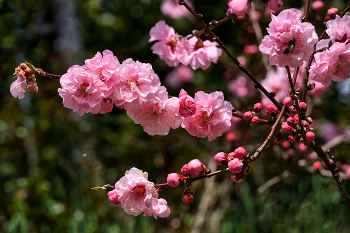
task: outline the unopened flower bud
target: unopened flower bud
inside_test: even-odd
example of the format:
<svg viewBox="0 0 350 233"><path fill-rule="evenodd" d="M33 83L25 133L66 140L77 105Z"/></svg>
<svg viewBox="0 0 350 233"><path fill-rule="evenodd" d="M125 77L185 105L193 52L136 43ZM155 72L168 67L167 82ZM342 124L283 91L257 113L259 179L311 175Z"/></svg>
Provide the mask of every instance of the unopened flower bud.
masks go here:
<svg viewBox="0 0 350 233"><path fill-rule="evenodd" d="M231 179L237 183L242 182L244 180L245 176L243 173L234 173L231 175Z"/></svg>
<svg viewBox="0 0 350 233"><path fill-rule="evenodd" d="M275 135L274 140L274 141L276 144L280 144L282 140L282 134L283 133L279 132Z"/></svg>
<svg viewBox="0 0 350 233"><path fill-rule="evenodd" d="M167 180L167 184L172 187L176 187L181 183L183 182L184 178L184 177L176 173L170 173L169 175L168 173Z"/></svg>
<svg viewBox="0 0 350 233"><path fill-rule="evenodd" d="M315 83L313 82L309 82L307 85L307 90L310 91L314 89L315 87Z"/></svg>
<svg viewBox="0 0 350 233"><path fill-rule="evenodd" d="M204 170L203 164L197 159L195 159L191 160L188 164L188 165L190 169L190 174L193 176L197 176L201 174Z"/></svg>
<svg viewBox="0 0 350 233"><path fill-rule="evenodd" d="M298 123L299 123L299 117L297 113L295 116L294 114L294 121Z"/></svg>
<svg viewBox="0 0 350 233"><path fill-rule="evenodd" d="M278 110L276 106L272 104L268 104L266 108L267 114L273 117L275 117L277 115L278 111Z"/></svg>
<svg viewBox="0 0 350 233"><path fill-rule="evenodd" d="M189 168L188 164L185 164L181 169L181 173L184 175L188 175L190 171L190 166Z"/></svg>
<svg viewBox="0 0 350 233"><path fill-rule="evenodd" d="M287 122L283 122L285 123L282 123L282 128L283 132L287 133L291 133L293 129L292 128Z"/></svg>
<svg viewBox="0 0 350 233"><path fill-rule="evenodd" d="M252 118L253 114L249 111L247 113L246 111L243 115L244 120L248 121Z"/></svg>
<svg viewBox="0 0 350 233"><path fill-rule="evenodd" d="M228 163L227 158L227 154L223 152L221 152L217 153L214 157L214 161L219 165L224 165Z"/></svg>
<svg viewBox="0 0 350 233"><path fill-rule="evenodd" d="M305 114L307 109L307 104L304 102L300 102L299 105L300 110L301 114Z"/></svg>
<svg viewBox="0 0 350 233"><path fill-rule="evenodd" d="M185 190L183 194L182 200L186 203L189 203L193 202L194 198L194 192L189 188L185 189Z"/></svg>
<svg viewBox="0 0 350 233"><path fill-rule="evenodd" d="M307 117L306 120L311 126L312 123L313 122L311 117Z"/></svg>
<svg viewBox="0 0 350 233"><path fill-rule="evenodd" d="M259 114L262 108L262 104L260 103L256 103L255 105L254 103L254 108L253 109L254 113Z"/></svg>
<svg viewBox="0 0 350 233"><path fill-rule="evenodd" d="M114 204L116 205L120 205L121 203L118 198L119 198L119 195L116 189L113 190L109 192L108 193L109 201Z"/></svg>
<svg viewBox="0 0 350 233"><path fill-rule="evenodd" d="M309 132L306 133L306 138L309 142L310 141L314 140L315 136L315 134L314 133L309 131Z"/></svg>
<svg viewBox="0 0 350 233"><path fill-rule="evenodd" d="M317 0L315 1L314 1L312 5L312 9L316 11L322 11L324 7L324 5L323 1Z"/></svg>
<svg viewBox="0 0 350 233"><path fill-rule="evenodd" d="M227 154L227 159L228 163L230 161L234 158L234 152L229 152L231 153Z"/></svg>
<svg viewBox="0 0 350 233"><path fill-rule="evenodd" d="M294 118L290 117L288 117L286 121L288 125L293 126L295 122Z"/></svg>
<svg viewBox="0 0 350 233"><path fill-rule="evenodd" d="M299 138L298 135L295 135L293 134L288 136L290 137L288 138L291 143L293 143L297 142Z"/></svg>
<svg viewBox="0 0 350 233"><path fill-rule="evenodd" d="M234 153L234 157L240 159L240 160L244 158L247 154L247 151L242 147L238 147L240 148L235 149Z"/></svg>
<svg viewBox="0 0 350 233"><path fill-rule="evenodd" d="M283 103L286 107L292 106L294 101L293 100L290 96L288 96L284 98Z"/></svg>
<svg viewBox="0 0 350 233"><path fill-rule="evenodd" d="M283 1L281 0L269 0L268 4L268 8L275 12L279 11L280 9L283 5Z"/></svg>
<svg viewBox="0 0 350 233"><path fill-rule="evenodd" d="M322 163L319 161L317 161L313 163L313 168L316 170L320 170L322 166Z"/></svg>
<svg viewBox="0 0 350 233"><path fill-rule="evenodd" d="M254 116L251 121L251 124L254 125L259 123L259 117L258 116Z"/></svg>
<svg viewBox="0 0 350 233"><path fill-rule="evenodd" d="M228 165L229 170L233 173L238 173L242 171L243 163L237 158L235 158L229 162Z"/></svg>
<svg viewBox="0 0 350 233"><path fill-rule="evenodd" d="M334 7L330 8L327 12L327 15L331 17L333 19L335 19L335 17L338 13L340 11L336 8L332 8Z"/></svg>
<svg viewBox="0 0 350 233"><path fill-rule="evenodd" d="M305 120L302 120L302 124L305 128L309 127L309 123Z"/></svg>

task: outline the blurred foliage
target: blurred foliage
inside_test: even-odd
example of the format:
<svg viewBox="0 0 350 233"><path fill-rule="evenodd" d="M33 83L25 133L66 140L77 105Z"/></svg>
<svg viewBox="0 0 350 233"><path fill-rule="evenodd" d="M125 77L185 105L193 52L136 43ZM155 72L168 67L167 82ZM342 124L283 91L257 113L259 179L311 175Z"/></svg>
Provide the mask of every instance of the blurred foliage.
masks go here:
<svg viewBox="0 0 350 233"><path fill-rule="evenodd" d="M239 146L246 146L252 153L268 134L269 126L250 127L247 123L238 124L233 130L236 140L229 142L224 136L212 142L192 137L183 129L171 130L168 136L149 136L125 114L124 110L114 108L112 113L101 115L86 114L80 117L69 109L65 109L57 92L59 82L47 79L38 80L39 93L25 93L26 97L22 100L14 99L9 92L13 71L18 64L26 60L50 73L63 74L73 64L82 65L85 59L93 57L97 51L112 50L121 62L128 58L151 64L162 81L171 69L150 50L149 30L162 18L181 35L187 35L194 29L201 29L200 25L191 17L179 20L168 19L160 11L160 0L133 0L123 1L101 0L47 0L0 0L0 197L0 232L7 232L168 232L190 232L194 224L204 188L204 182L195 182L195 201L189 205L181 202L182 188L166 189L159 194L168 201L172 213L168 218L155 220L151 217L129 216L119 207L110 204L105 191L91 191L91 187L108 183L113 184L129 169L134 166L149 173L149 179L156 183L164 183L169 172L180 172L182 165L197 157L206 165L218 151L229 152ZM283 163L271 145L252 166L252 170L243 183L234 184L228 174L215 177L216 181L212 190L209 206L206 211L203 232L350 232L349 211L341 204L342 200L334 180L292 169L291 175L259 195L256 189L291 166ZM226 90L229 79L241 74L224 54L217 63L205 71L196 69L194 81L183 86L192 96L198 89L207 92L221 90L237 110L251 109L254 103L261 100L259 93L250 98L236 98ZM266 72L261 62L261 54L253 55L244 54L243 49L244 44L259 44L254 34L249 32L250 20L246 18L233 24L228 22L214 30L234 55L245 55L249 61L248 69L260 80L264 78ZM317 120L320 127L325 121L335 122L342 130L350 126L350 116L349 103L337 102L337 89L333 86L320 98L314 99L312 118ZM206 22L224 17L227 9L227 1L194 0L196 12L203 14ZM325 2L326 6L322 13L310 12L310 20L316 25L319 35L324 29L322 19L330 6L345 8L345 2L337 0L333 2ZM348 145L344 144L332 150L338 161L349 164ZM270 19L261 12L260 22L264 35ZM285 150L299 158L311 151L300 153L293 145ZM302 2L287 1L284 7L302 7ZM181 89L169 88L169 94L176 96ZM262 10L266 3L255 1ZM350 185L347 181L346 186L350 192ZM319 142L324 140L317 134Z"/></svg>

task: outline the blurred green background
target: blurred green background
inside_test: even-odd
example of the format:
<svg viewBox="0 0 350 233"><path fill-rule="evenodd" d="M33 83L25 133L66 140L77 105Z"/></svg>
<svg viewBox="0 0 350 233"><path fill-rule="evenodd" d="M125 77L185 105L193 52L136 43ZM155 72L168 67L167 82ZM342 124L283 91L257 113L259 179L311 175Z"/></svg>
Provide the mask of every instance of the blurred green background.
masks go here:
<svg viewBox="0 0 350 233"><path fill-rule="evenodd" d="M160 0L128 0L123 1L101 0L76 1L62 0L0 0L0 223L0 232L163 232L350 232L349 212L342 202L335 180L304 172L295 165L297 160L308 155L312 151L300 152L295 144L283 149L272 144L263 153L260 159L253 163L251 171L244 182L237 184L231 181L228 173L192 185L195 192L195 201L189 205L181 201L183 186L162 191L159 196L167 200L172 212L167 219L127 215L122 209L109 203L106 192L90 190L93 186L116 182L131 166L149 172L149 180L155 183L164 183L168 173L175 172L180 173L181 166L197 157L214 171L218 169L211 158L219 151L229 152L242 145L252 153L264 141L269 132L269 126L250 127L248 123L242 122L230 130L236 138L227 140L226 134L212 142L192 137L184 129L171 130L168 136L149 136L125 114L124 110L114 108L112 113L101 115L86 114L82 117L63 106L57 90L60 86L58 81L43 78L38 81L39 90L38 94L26 92L23 100L13 99L8 88L14 80L12 75L16 67L25 60L50 73L63 74L74 64L82 65L85 60L106 49L112 50L121 62L128 58L151 64L162 81L173 68L168 67L150 49L153 43L148 43L150 29L162 18L180 34L185 36L201 26L191 17L175 20L165 17L160 10ZM258 92L251 97L238 98L228 91L228 82L241 74L224 54L216 65L212 65L207 71L196 70L192 81L181 86L191 95L200 90L209 92L221 90L237 110L251 110L254 103L262 99ZM312 116L318 123L316 134L318 141L324 143L321 130L324 123L332 123L338 134L343 134L350 123L349 92L340 93L333 84L323 96L309 99L313 104ZM250 21L248 17L234 24L227 22L214 31L235 55L244 55L248 60L248 68L261 81L267 72L261 62L261 54L253 55L245 54L242 47L246 44L260 45L254 33L248 31ZM203 14L205 22L226 17L227 1L193 0L196 11ZM322 21L328 8L332 6L343 9L347 6L341 0L326 2L323 12L310 12L310 21L315 23L319 35L325 29ZM338 161L349 164L349 146L346 142L331 151ZM255 1L261 13L260 23L264 36L270 19L264 15L262 10L267 3ZM262 192L259 187L280 174L285 178ZM293 7L301 8L303 3L288 1L283 8ZM170 95L177 96L181 88L167 88ZM346 182L346 187L350 192L350 182ZM287 161L282 156L286 154L290 155Z"/></svg>

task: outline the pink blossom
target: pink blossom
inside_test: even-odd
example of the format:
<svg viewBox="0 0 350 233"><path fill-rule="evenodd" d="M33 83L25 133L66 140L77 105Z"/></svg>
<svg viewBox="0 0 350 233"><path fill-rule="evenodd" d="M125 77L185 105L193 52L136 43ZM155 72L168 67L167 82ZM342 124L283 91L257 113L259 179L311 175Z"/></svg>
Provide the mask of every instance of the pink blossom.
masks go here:
<svg viewBox="0 0 350 233"><path fill-rule="evenodd" d="M233 80L229 82L228 86L228 90L233 94L236 96L241 97L249 97L254 95L255 94L254 89L252 82L248 82L250 81L245 77L243 76L239 76Z"/></svg>
<svg viewBox="0 0 350 233"><path fill-rule="evenodd" d="M158 76L153 70L151 65L147 63L136 62L131 59L127 59L117 68L116 73L117 76L120 81L115 87L114 91L111 97L117 106L137 100L137 102L141 104L143 101L147 101L147 95L151 93L155 93L158 89L160 85L160 81Z"/></svg>
<svg viewBox="0 0 350 233"><path fill-rule="evenodd" d="M282 67L287 66L293 67L302 66L304 61L307 61L313 51L313 46L318 42L318 38L313 25L308 22L301 22L302 11L292 8L280 12L278 16L271 15L272 20L267 29L269 34L264 37L260 46L259 47L260 51L269 55L269 59L270 65L274 65Z"/></svg>
<svg viewBox="0 0 350 233"><path fill-rule="evenodd" d="M281 0L269 0L268 5L268 6L272 11L276 12L280 10L280 9L283 5L283 1Z"/></svg>
<svg viewBox="0 0 350 233"><path fill-rule="evenodd" d="M168 173L167 180L167 184L172 187L177 187L182 181L183 183L183 176L178 175L180 174L174 173L170 173L169 175Z"/></svg>
<svg viewBox="0 0 350 233"><path fill-rule="evenodd" d="M109 192L108 193L109 200L112 204L119 205L122 203L117 199L119 198L118 191L115 189Z"/></svg>
<svg viewBox="0 0 350 233"><path fill-rule="evenodd" d="M170 72L165 78L165 83L169 86L176 88L180 86L184 83L186 82L190 82L193 78L194 74L192 69L187 66L181 65L179 65L176 69Z"/></svg>
<svg viewBox="0 0 350 233"><path fill-rule="evenodd" d="M143 172L136 168L131 168L128 172L127 170L125 174L115 185L115 189L118 196L118 200L121 204L121 206L127 214L136 216L144 212L144 215L153 216L157 219L157 216L162 217L167 217L170 213L169 207L164 199L158 199L158 193L153 183L147 180L148 176L147 172Z"/></svg>
<svg viewBox="0 0 350 233"><path fill-rule="evenodd" d="M312 9L314 9L316 11L322 11L323 7L324 9L324 5L323 1L317 0L318 1L314 1L312 4Z"/></svg>
<svg viewBox="0 0 350 233"><path fill-rule="evenodd" d="M255 45L245 45L244 48L244 52L248 54L256 54L258 51L258 47Z"/></svg>
<svg viewBox="0 0 350 233"><path fill-rule="evenodd" d="M345 79L349 78L350 62L349 64L350 56L350 44L335 42L329 49L319 53L314 54L315 59L310 68L310 78L327 86L330 84L331 80L338 82L342 81Z"/></svg>
<svg viewBox="0 0 350 233"><path fill-rule="evenodd" d="M188 174L190 171L190 166L189 168L188 164L185 164L181 169L181 173L184 175L188 175Z"/></svg>
<svg viewBox="0 0 350 233"><path fill-rule="evenodd" d="M285 122L282 124L282 128L283 132L287 133L291 133L293 129L292 128L287 122Z"/></svg>
<svg viewBox="0 0 350 233"><path fill-rule="evenodd" d="M185 90L181 89L179 96L179 115L182 117L188 117L194 115L196 112L197 107L196 100L195 100L190 96L189 96Z"/></svg>
<svg viewBox="0 0 350 233"><path fill-rule="evenodd" d="M90 113L97 114L100 110L101 106L100 104L102 100L102 95L100 91L100 88L103 84L96 73L85 70L82 66L74 65L68 69L67 73L63 75L60 79L60 83L62 87L58 89L59 94L63 99L63 103L64 107L73 109L76 112L81 116L85 113L92 112Z"/></svg>
<svg viewBox="0 0 350 233"><path fill-rule="evenodd" d="M231 175L231 179L237 183L242 182L244 180L245 176L243 173L234 173Z"/></svg>
<svg viewBox="0 0 350 233"><path fill-rule="evenodd" d="M341 135L342 133L338 126L335 124L329 121L328 121L324 123L321 128L321 134L323 138L323 140L328 141L329 141Z"/></svg>
<svg viewBox="0 0 350 233"><path fill-rule="evenodd" d="M194 136L202 138L208 136L209 142L220 136L231 126L232 111L233 107L228 101L224 101L224 97L222 92L214 92L210 94L207 94L201 91L200 91L195 94L195 99L197 103L197 109L195 114L189 117L184 117L182 127L186 129L188 133Z"/></svg>
<svg viewBox="0 0 350 233"><path fill-rule="evenodd" d="M185 189L185 190L183 194L182 200L186 203L189 203L193 202L194 198L194 192L189 188Z"/></svg>
<svg viewBox="0 0 350 233"><path fill-rule="evenodd" d="M259 122L259 117L257 116L253 116L251 120L251 124L254 125L258 124Z"/></svg>
<svg viewBox="0 0 350 233"><path fill-rule="evenodd" d="M328 15L337 15L339 11L337 8L331 7L333 8L328 9L327 14Z"/></svg>
<svg viewBox="0 0 350 233"><path fill-rule="evenodd" d="M202 163L197 159L195 159L191 160L188 164L189 169L190 167L190 174L193 176L197 176L203 172L204 171L204 167Z"/></svg>
<svg viewBox="0 0 350 233"><path fill-rule="evenodd" d="M242 16L246 14L249 14L251 10L251 0L229 0L228 3L229 8L227 12L235 14L239 16Z"/></svg>
<svg viewBox="0 0 350 233"><path fill-rule="evenodd" d="M164 86L161 86L156 93L152 93L147 96L147 101L141 103L141 104L136 101L129 103L125 103L125 108L127 111L127 115L137 124L143 126L144 131L150 135L167 135L171 128L176 129L181 125L182 119L178 114L179 108L179 99L175 97L168 99L168 94Z"/></svg>
<svg viewBox="0 0 350 233"><path fill-rule="evenodd" d="M322 166L322 163L319 161L317 161L313 163L313 168L316 170L320 170Z"/></svg>
<svg viewBox="0 0 350 233"><path fill-rule="evenodd" d="M236 148L234 152L234 157L241 160L242 159L247 155L247 151L242 147L238 147L240 148Z"/></svg>
<svg viewBox="0 0 350 233"><path fill-rule="evenodd" d="M182 63L185 65L190 65L192 69L196 70L200 67L204 70L205 70L210 66L212 62L217 64L217 61L221 55L222 51L221 49L217 47L217 42L211 42L208 40L204 41L204 42L196 37L192 37L192 38L188 40L191 49L191 53L186 57Z"/></svg>
<svg viewBox="0 0 350 233"><path fill-rule="evenodd" d="M283 103L286 107L292 106L294 102L292 98L289 96L288 96L284 98Z"/></svg>
<svg viewBox="0 0 350 233"><path fill-rule="evenodd" d="M214 157L214 161L219 165L223 165L227 164L227 154L223 152L221 152L217 153Z"/></svg>
<svg viewBox="0 0 350 233"><path fill-rule="evenodd" d="M187 57L190 52L190 48L186 38L179 39L181 38L176 34L174 29L166 24L162 19L155 26L151 28L150 33L150 37L149 42L158 41L158 42L154 44L151 48L155 54L159 55L160 58L165 61L168 66L175 67Z"/></svg>
<svg viewBox="0 0 350 233"><path fill-rule="evenodd" d="M252 117L252 115L253 117L252 112L248 111L249 112L245 112L243 115L243 117L245 121L249 121Z"/></svg>
<svg viewBox="0 0 350 233"><path fill-rule="evenodd" d="M113 91L114 91L114 87L119 81L118 77L115 75L115 71L119 66L120 64L116 56L114 56L112 52L108 50L104 50L103 53L103 57L99 51L93 58L85 60L85 67L91 71L97 73L99 78L103 83L104 84L100 88L103 97L108 98Z"/></svg>
<svg viewBox="0 0 350 233"><path fill-rule="evenodd" d="M235 158L229 162L228 165L229 170L233 173L238 173L242 171L243 165L243 163L237 158Z"/></svg>
<svg viewBox="0 0 350 233"><path fill-rule="evenodd" d="M186 8L186 7L179 5L177 0L163 0L161 4L161 11L162 13L170 18L176 19L180 19L188 15L190 15L190 13ZM193 5L190 0L185 1L189 4L192 9L194 9Z"/></svg>
<svg viewBox="0 0 350 233"><path fill-rule="evenodd" d="M113 106L113 102L112 100L108 98L109 99L102 99L101 103L100 104L101 108L100 106L100 110L99 113L102 114L107 113L112 111Z"/></svg>
<svg viewBox="0 0 350 233"><path fill-rule="evenodd" d="M334 20L331 20L327 21L326 25L327 27L326 33L329 35L330 39L334 42L345 42L349 41L350 37L350 15L345 14L342 19L337 14Z"/></svg>
<svg viewBox="0 0 350 233"><path fill-rule="evenodd" d="M268 72L265 79L261 82L264 87L265 87L267 91L276 93L275 99L278 101L282 101L288 92L289 88L289 84L287 78L287 73L285 69L283 68L277 67L277 71L275 72ZM266 106L271 103L272 103L269 98L268 98L264 95L262 95L262 103L265 107Z"/></svg>
<svg viewBox="0 0 350 233"><path fill-rule="evenodd" d="M26 90L27 85L25 77L20 76L11 84L10 89L10 91L13 97L16 98L23 99L25 97L24 93Z"/></svg>

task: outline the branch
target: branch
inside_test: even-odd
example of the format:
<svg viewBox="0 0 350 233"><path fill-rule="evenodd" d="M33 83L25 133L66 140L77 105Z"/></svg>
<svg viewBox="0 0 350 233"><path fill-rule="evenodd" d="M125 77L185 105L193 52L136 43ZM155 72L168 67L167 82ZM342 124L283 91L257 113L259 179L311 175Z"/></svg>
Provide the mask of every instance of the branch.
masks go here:
<svg viewBox="0 0 350 233"><path fill-rule="evenodd" d="M262 119L259 118L259 124L263 125L264 124L268 124L273 125L275 121L273 121ZM243 114L236 112L232 112L232 116L235 117L239 118L244 119Z"/></svg>

